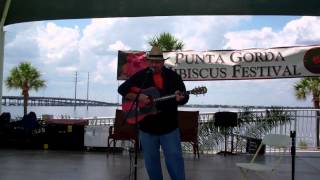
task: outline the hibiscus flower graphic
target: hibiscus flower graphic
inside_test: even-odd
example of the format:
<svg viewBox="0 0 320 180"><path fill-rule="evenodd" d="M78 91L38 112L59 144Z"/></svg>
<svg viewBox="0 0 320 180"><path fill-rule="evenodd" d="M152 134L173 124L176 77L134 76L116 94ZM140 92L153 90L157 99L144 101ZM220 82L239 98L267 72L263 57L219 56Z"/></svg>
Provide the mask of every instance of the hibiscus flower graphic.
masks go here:
<svg viewBox="0 0 320 180"><path fill-rule="evenodd" d="M304 65L306 69L315 74L320 74L320 48L318 47L314 48L312 48L305 53L304 58Z"/></svg>
<svg viewBox="0 0 320 180"><path fill-rule="evenodd" d="M145 57L145 52L136 52L134 53L129 53L128 52L126 60L127 59L126 63L122 66L121 73L119 78L122 79L126 79L128 78L137 72L147 67L148 66L147 61Z"/></svg>

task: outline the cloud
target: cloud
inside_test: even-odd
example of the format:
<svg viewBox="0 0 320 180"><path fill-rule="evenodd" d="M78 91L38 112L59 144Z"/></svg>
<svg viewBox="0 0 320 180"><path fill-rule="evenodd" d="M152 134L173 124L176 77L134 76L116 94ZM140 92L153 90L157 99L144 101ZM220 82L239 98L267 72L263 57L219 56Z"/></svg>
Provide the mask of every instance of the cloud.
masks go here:
<svg viewBox="0 0 320 180"><path fill-rule="evenodd" d="M96 83L100 83L105 85L114 83L116 78L117 60L116 58L115 58L110 61L108 60L103 60L97 61L96 68L94 72L94 82Z"/></svg>
<svg viewBox="0 0 320 180"><path fill-rule="evenodd" d="M263 27L259 29L255 29L239 31L228 32L224 35L226 42L223 48L226 49L233 49L256 48L265 48L286 46L303 45L308 45L319 44L320 38L320 34L318 33L320 30L320 17L301 17L301 18L288 22L279 32L275 31L270 27Z"/></svg>
<svg viewBox="0 0 320 180"><path fill-rule="evenodd" d="M69 74L73 73L77 71L77 68L73 66L69 66L67 67L57 67L56 70L59 74Z"/></svg>
<svg viewBox="0 0 320 180"><path fill-rule="evenodd" d="M125 45L124 43L120 41L117 41L113 44L109 45L109 49L107 49L111 51L126 50L130 50L130 47Z"/></svg>
<svg viewBox="0 0 320 180"><path fill-rule="evenodd" d="M221 36L224 32L228 31L233 28L238 26L240 22L250 21L251 17L249 16L184 16L180 17L173 21L173 26L174 34L182 40L184 41L186 46L185 49L199 50L218 49L220 48L223 42L223 36Z"/></svg>
<svg viewBox="0 0 320 180"><path fill-rule="evenodd" d="M307 16L303 17L299 18L301 19L294 20L290 22L283 28L283 33L281 34L287 34L294 37L295 38L291 38L298 44L319 44L320 38L320 33L319 35L320 27L320 17L314 17Z"/></svg>
<svg viewBox="0 0 320 180"><path fill-rule="evenodd" d="M78 27L72 28L64 27L60 27L54 23L50 22L44 26L40 26L37 30L37 41L40 51L40 55L43 60L44 64L52 64L57 63L68 64L68 62L73 62L77 59L70 59L78 57L78 46L80 34Z"/></svg>
<svg viewBox="0 0 320 180"><path fill-rule="evenodd" d="M5 52L4 50L5 55L5 59L6 63L11 64L16 64L21 61L29 60L33 60L37 59L39 55L39 51L38 46L36 39L37 38L37 34L36 32L38 27L43 25L43 23L39 22L35 23L23 23L15 25L7 26L5 29L6 33L5 34Z"/></svg>
<svg viewBox="0 0 320 180"><path fill-rule="evenodd" d="M108 40L112 33L110 32L117 21L118 20L110 18L112 19L95 19L91 20L90 24L87 25L83 30L83 35L80 41L80 46L79 48L82 56L83 55L88 51L92 52L94 54L100 55L106 53L106 52L108 45Z"/></svg>

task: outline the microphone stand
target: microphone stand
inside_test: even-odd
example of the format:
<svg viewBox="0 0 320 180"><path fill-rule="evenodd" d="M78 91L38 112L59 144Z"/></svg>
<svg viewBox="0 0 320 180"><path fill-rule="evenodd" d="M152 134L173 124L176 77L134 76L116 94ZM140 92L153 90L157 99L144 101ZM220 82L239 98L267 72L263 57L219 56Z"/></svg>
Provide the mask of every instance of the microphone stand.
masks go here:
<svg viewBox="0 0 320 180"><path fill-rule="evenodd" d="M292 172L291 176L292 174L291 179L294 180L295 178L295 164L296 148L295 142L296 136L296 131L290 131L290 136L292 140L291 151L292 165L291 169L292 167L291 172Z"/></svg>
<svg viewBox="0 0 320 180"><path fill-rule="evenodd" d="M134 180L137 180L137 167L138 151L139 150L138 147L140 142L139 141L139 129L138 120L139 104L139 100L138 102L141 93L142 91L140 87L138 94L137 94L133 104L136 104L135 111L135 132L137 140L134 145L134 152L135 150L134 155ZM144 83L143 83L141 87L143 87Z"/></svg>
<svg viewBox="0 0 320 180"><path fill-rule="evenodd" d="M147 76L153 72L153 68L152 70L151 68L147 70L146 75L141 85L140 85L138 93L137 93L135 98L129 110L130 113L131 112L135 104L135 133L137 138L134 147L134 155L135 153L134 162L134 180L137 180L137 165L139 142L139 128L138 121L139 103L139 98L142 92L142 89L144 86L148 77L150 76ZM127 119L129 114L129 112L126 117L124 118ZM131 175L131 172L130 173Z"/></svg>

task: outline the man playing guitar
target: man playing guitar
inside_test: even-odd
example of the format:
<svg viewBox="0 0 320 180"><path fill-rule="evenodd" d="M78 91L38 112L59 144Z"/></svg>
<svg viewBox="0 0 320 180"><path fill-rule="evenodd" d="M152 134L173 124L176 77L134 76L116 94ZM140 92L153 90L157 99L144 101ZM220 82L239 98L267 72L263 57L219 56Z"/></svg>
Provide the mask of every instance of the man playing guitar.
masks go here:
<svg viewBox="0 0 320 180"><path fill-rule="evenodd" d="M156 109L157 110L147 114L140 120L136 119L139 129L139 137L141 142L145 165L150 180L163 180L160 156L160 146L162 148L167 169L172 180L185 180L184 164L182 154L180 139L180 135L177 117L178 105L186 104L189 98L189 95L185 93L186 89L185 85L180 76L174 71L165 67L164 64L165 59L162 52L159 47L153 47L147 56L148 67L138 72L132 76L118 87L118 93L122 95L125 100L134 101L137 99L138 103L133 103L133 108L137 108L141 111L149 111L148 107ZM143 90L151 88L157 90L157 96L163 97L161 96L173 95L174 97L155 103L153 93L148 93Z"/></svg>

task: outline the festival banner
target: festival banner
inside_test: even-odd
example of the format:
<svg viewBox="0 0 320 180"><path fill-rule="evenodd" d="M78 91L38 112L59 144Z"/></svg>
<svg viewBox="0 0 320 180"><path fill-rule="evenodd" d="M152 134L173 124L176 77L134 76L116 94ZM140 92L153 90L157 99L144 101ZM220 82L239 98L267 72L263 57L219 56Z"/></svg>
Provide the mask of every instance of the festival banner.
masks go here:
<svg viewBox="0 0 320 180"><path fill-rule="evenodd" d="M293 47L281 47L277 48L261 49L225 50L195 51L186 51L164 52L164 57L169 59L165 61L165 66L174 70L179 74L180 74L183 80L192 81L221 80L234 80L257 79L288 78L293 78L315 76L320 76L320 46L295 46ZM138 71L148 66L145 52L141 51L118 51L118 80L125 80Z"/></svg>

